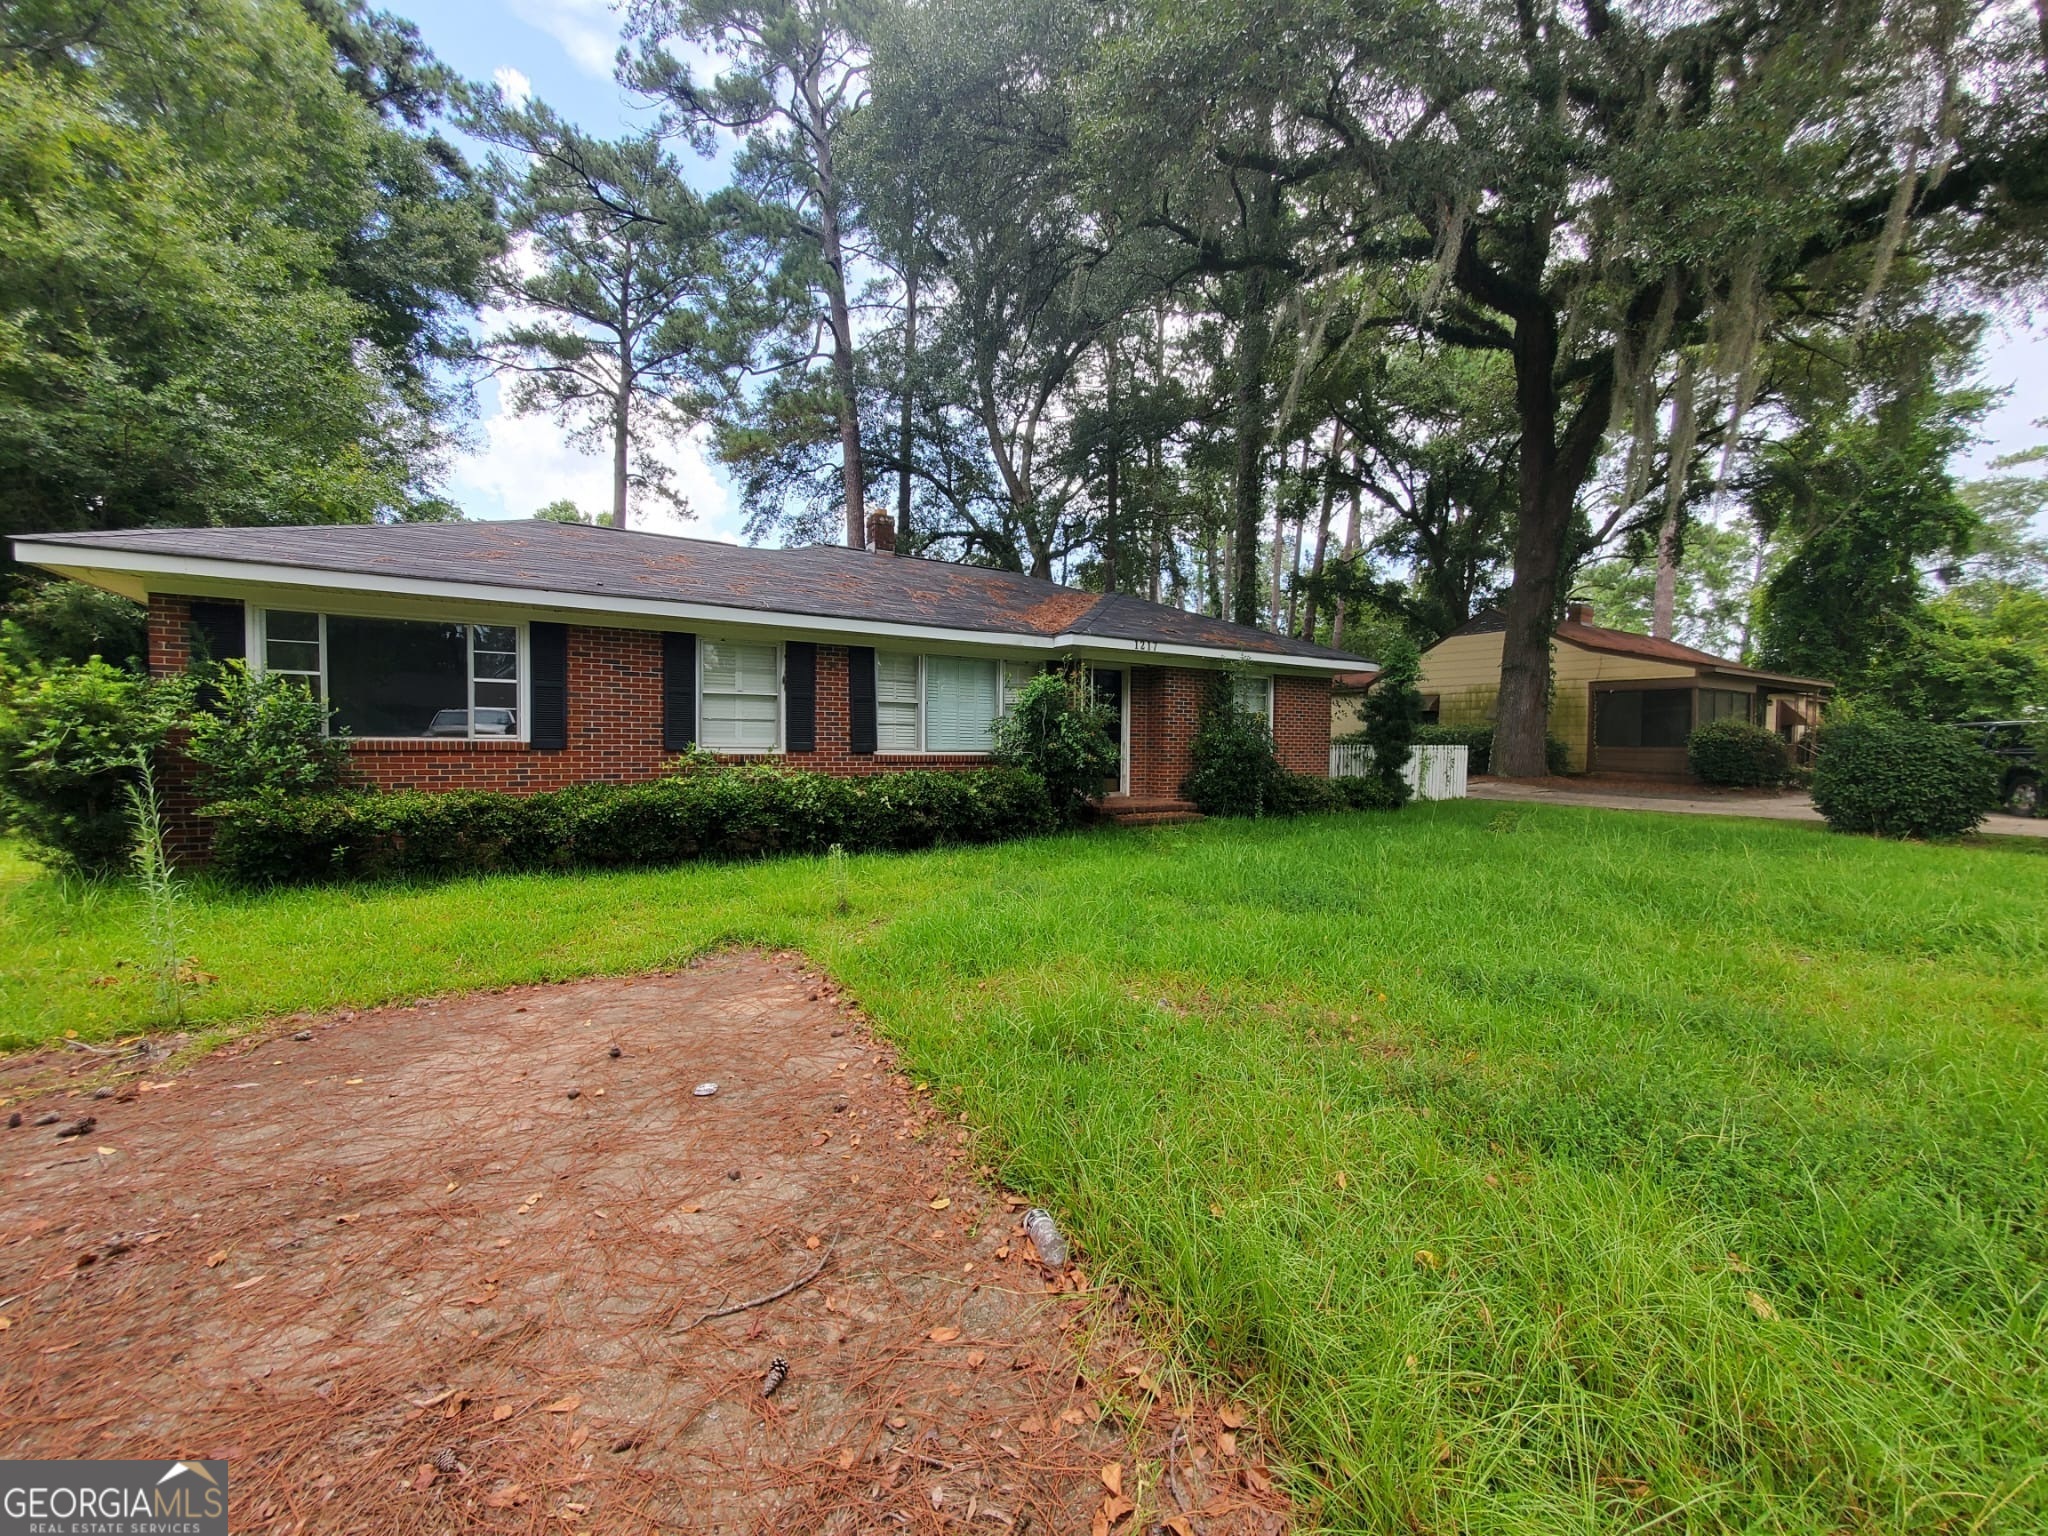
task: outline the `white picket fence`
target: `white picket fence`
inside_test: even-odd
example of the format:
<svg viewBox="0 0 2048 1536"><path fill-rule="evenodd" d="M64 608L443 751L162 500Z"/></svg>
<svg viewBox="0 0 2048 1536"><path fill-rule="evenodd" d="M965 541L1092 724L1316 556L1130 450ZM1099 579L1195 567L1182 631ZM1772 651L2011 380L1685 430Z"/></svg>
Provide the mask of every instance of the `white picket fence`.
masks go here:
<svg viewBox="0 0 2048 1536"><path fill-rule="evenodd" d="M1435 800L1465 798L1467 793L1469 750L1466 746L1435 745L1412 746L1403 776L1417 800ZM1333 743L1330 749L1329 773L1332 778L1363 776L1369 771L1372 760L1371 749L1362 744Z"/></svg>

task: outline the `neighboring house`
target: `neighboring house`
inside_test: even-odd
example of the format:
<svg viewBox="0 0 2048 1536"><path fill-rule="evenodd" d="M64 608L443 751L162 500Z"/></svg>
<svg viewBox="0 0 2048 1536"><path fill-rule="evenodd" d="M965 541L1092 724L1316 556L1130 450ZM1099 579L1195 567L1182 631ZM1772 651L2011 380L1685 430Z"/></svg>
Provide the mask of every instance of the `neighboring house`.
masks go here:
<svg viewBox="0 0 2048 1536"><path fill-rule="evenodd" d="M1808 740L1832 683L1762 671L1667 640L1594 625L1589 605L1573 604L1555 633L1550 732L1567 745L1569 769L1687 778L1686 741L1696 725L1721 718L1742 718L1767 726L1798 748ZM1427 720L1448 725L1482 724L1493 721L1500 678L1504 620L1499 610L1487 609L1423 654L1419 682ZM1348 716L1339 715L1335 731L1345 735ZM1341 708L1345 695L1341 683L1332 708Z"/></svg>
<svg viewBox="0 0 2048 1536"><path fill-rule="evenodd" d="M381 526L161 529L16 538L15 558L148 604L151 669L179 671L200 653L302 678L331 704L359 776L384 788L541 791L590 780L632 781L656 776L667 756L695 745L736 760L766 759L837 774L976 766L991 749L993 725L1022 681L1051 662L1084 665L1096 697L1111 709L1123 761L1104 797L1154 802L1178 799L1204 690L1220 669L1236 673L1241 696L1268 714L1283 765L1302 774L1328 773L1330 677L1366 664L1336 650L1119 595L1089 593L1009 572L830 546L770 549L579 525L521 521ZM876 544L893 543L886 518L876 517Z"/></svg>

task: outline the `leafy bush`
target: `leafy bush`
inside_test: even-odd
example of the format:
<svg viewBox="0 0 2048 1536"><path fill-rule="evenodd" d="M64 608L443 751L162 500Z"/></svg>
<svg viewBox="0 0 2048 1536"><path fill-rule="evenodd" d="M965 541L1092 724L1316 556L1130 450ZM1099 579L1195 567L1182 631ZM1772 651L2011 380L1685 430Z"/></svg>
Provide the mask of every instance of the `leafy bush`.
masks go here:
<svg viewBox="0 0 2048 1536"><path fill-rule="evenodd" d="M1331 778L1282 771L1266 811L1272 815L1290 815L1362 810L1398 810L1410 798L1405 782L1397 778L1391 787L1377 776Z"/></svg>
<svg viewBox="0 0 2048 1536"><path fill-rule="evenodd" d="M1403 774L1421 728L1422 698L1416 686L1420 664L1411 644L1405 652L1393 655L1365 698L1361 738L1372 754L1371 775L1396 805L1404 803L1409 793Z"/></svg>
<svg viewBox="0 0 2048 1536"><path fill-rule="evenodd" d="M75 581L59 579L33 586L10 604L0 625L0 657L17 667L75 665L97 657L117 667L141 673L147 649L146 610L129 599Z"/></svg>
<svg viewBox="0 0 2048 1536"><path fill-rule="evenodd" d="M1706 784L1733 787L1768 787L1784 783L1792 774L1791 756L1784 742L1770 730L1735 718L1706 723L1693 731L1688 740L1688 763L1694 775Z"/></svg>
<svg viewBox="0 0 2048 1536"><path fill-rule="evenodd" d="M347 737L327 732L331 710L297 678L281 675L255 676L239 660L211 669L204 692L205 701L188 716L185 750L198 767L197 788L208 801L242 800L271 793L290 796L331 792L340 786L347 761Z"/></svg>
<svg viewBox="0 0 2048 1536"><path fill-rule="evenodd" d="M1183 794L1206 816L1257 816L1275 812L1283 776L1266 718L1238 705L1230 673L1216 673L1204 700L1191 748L1192 767L1182 786Z"/></svg>
<svg viewBox="0 0 2048 1536"><path fill-rule="evenodd" d="M997 764L1032 774L1043 783L1055 814L1064 822L1075 821L1119 767L1118 751L1110 735L1111 711L1094 702L1081 675L1049 671L1030 678L996 727L993 759Z"/></svg>
<svg viewBox="0 0 2048 1536"><path fill-rule="evenodd" d="M1818 737L1812 796L1832 830L1895 837L1954 837L1973 830L1998 801L1999 762L1963 734L1945 726L1902 720L1875 713L1859 713L1826 724Z"/></svg>
<svg viewBox="0 0 2048 1536"><path fill-rule="evenodd" d="M1490 756L1496 728L1491 722L1475 725L1421 725L1417 731L1414 744L1466 746L1469 750L1468 773L1475 775L1489 774L1491 770ZM1547 736L1545 745L1546 771L1553 775L1564 775L1569 769L1569 750L1567 744L1554 736Z"/></svg>
<svg viewBox="0 0 2048 1536"><path fill-rule="evenodd" d="M138 755L153 752L170 729L184 694L178 686L152 682L93 658L81 664L0 670L0 815L28 841L36 858L57 867L91 875L126 867L133 849L129 789L138 782Z"/></svg>
<svg viewBox="0 0 2048 1536"><path fill-rule="evenodd" d="M821 854L836 844L850 851L915 849L950 843L988 842L1051 830L1057 819L1042 779L1018 769L897 773L858 778L750 767L709 770L628 786L592 784L526 797L497 793L349 793L291 798L274 792L215 808L214 866L236 883L268 885L346 878L443 876L462 873L663 865L702 859L734 859L789 853Z"/></svg>

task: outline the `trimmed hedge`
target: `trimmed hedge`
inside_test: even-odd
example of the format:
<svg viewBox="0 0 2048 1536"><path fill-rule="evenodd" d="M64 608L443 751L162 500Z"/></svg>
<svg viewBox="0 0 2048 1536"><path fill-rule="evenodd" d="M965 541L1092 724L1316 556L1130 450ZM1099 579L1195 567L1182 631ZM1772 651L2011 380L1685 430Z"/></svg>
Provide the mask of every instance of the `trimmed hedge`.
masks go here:
<svg viewBox="0 0 2048 1536"><path fill-rule="evenodd" d="M1999 761L1952 727L1875 717L1858 717L1825 726L1818 737L1811 798L1833 830L1896 837L1940 838L1959 836L1974 829L1998 802Z"/></svg>
<svg viewBox="0 0 2048 1536"><path fill-rule="evenodd" d="M1405 781L1396 779L1391 785L1375 776L1332 778L1282 771L1267 814L1290 815L1365 810L1399 810L1410 797Z"/></svg>
<svg viewBox="0 0 2048 1536"><path fill-rule="evenodd" d="M1705 784L1732 787L1772 787L1792 778L1792 763L1788 747L1774 732L1742 720L1726 719L1707 723L1693 730L1687 742L1688 762L1693 774Z"/></svg>
<svg viewBox="0 0 2048 1536"><path fill-rule="evenodd" d="M470 873L658 866L684 862L822 853L836 844L850 851L921 849L948 843L983 843L1048 831L1057 823L1042 780L1021 770L916 771L852 778L765 768L731 768L627 786L595 784L528 796L490 792L341 794L294 798L265 796L215 807L214 868L236 884L277 885L342 879L442 877Z"/></svg>
<svg viewBox="0 0 2048 1536"><path fill-rule="evenodd" d="M1474 725L1421 725L1414 738L1417 745L1441 745L1464 746L1469 749L1468 772L1474 775L1488 774L1495 727L1492 723ZM1569 756L1567 743L1553 736L1547 736L1545 746L1546 768L1551 775L1562 775L1568 772Z"/></svg>

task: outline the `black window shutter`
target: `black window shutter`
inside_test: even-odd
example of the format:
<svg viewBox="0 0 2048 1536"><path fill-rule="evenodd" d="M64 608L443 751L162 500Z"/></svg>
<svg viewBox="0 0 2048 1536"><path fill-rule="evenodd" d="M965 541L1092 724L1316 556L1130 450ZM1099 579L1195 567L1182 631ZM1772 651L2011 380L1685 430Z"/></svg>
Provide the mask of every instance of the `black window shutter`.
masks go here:
<svg viewBox="0 0 2048 1536"><path fill-rule="evenodd" d="M816 750L816 644L809 642L789 642L784 646L785 728L786 751L807 753Z"/></svg>
<svg viewBox="0 0 2048 1536"><path fill-rule="evenodd" d="M567 625L535 621L529 625L529 648L531 668L530 692L531 716L528 741L534 749L552 751L566 749L568 733L568 664Z"/></svg>
<svg viewBox="0 0 2048 1536"><path fill-rule="evenodd" d="M663 749L672 752L686 751L694 745L696 738L696 636L689 633L663 632Z"/></svg>
<svg viewBox="0 0 2048 1536"><path fill-rule="evenodd" d="M246 660L245 614L243 604L233 601L193 601L190 606L190 624L204 651L203 659L215 662Z"/></svg>
<svg viewBox="0 0 2048 1536"><path fill-rule="evenodd" d="M850 730L849 751L854 754L873 755L877 748L877 680L874 647L848 647L848 675Z"/></svg>

